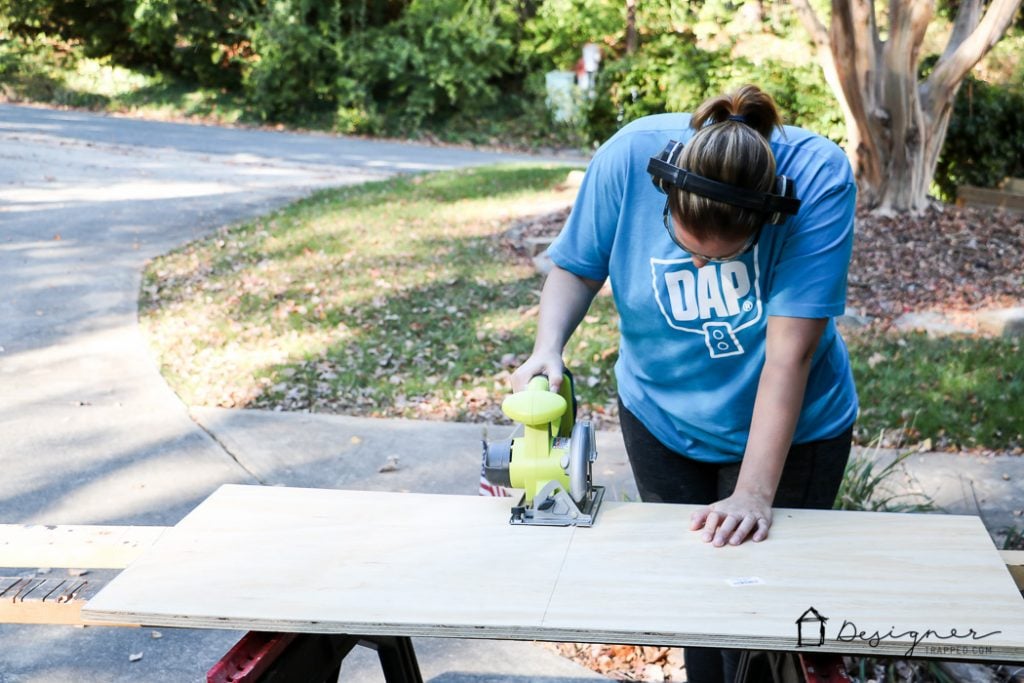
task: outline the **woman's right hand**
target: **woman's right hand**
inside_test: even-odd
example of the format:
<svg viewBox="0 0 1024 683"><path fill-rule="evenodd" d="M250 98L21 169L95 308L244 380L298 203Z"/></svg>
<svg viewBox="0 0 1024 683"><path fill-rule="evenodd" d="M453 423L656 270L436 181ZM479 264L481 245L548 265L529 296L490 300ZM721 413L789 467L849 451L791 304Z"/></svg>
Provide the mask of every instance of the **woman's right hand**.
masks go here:
<svg viewBox="0 0 1024 683"><path fill-rule="evenodd" d="M552 354L534 352L522 365L513 372L511 379L513 393L525 390L530 380L537 375L544 375L548 377L551 392L558 392L563 378L564 370L564 365L560 354Z"/></svg>

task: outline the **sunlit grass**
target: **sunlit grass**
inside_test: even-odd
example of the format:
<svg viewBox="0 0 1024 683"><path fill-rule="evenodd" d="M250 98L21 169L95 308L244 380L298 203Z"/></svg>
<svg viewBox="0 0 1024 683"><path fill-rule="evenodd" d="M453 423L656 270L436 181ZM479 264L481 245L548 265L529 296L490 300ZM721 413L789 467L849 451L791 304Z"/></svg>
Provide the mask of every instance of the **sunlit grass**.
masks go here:
<svg viewBox="0 0 1024 683"><path fill-rule="evenodd" d="M224 123L236 123L245 119L245 106L240 96L214 89L205 88L158 73L149 73L115 64L110 57L95 58L86 56L80 46L48 38L28 39L13 37L0 41L0 92L6 99L92 109L118 113L128 113L157 118L186 118L193 117Z"/></svg>
<svg viewBox="0 0 1024 683"><path fill-rule="evenodd" d="M523 314L536 304L540 280L530 265L502 247L500 237L513 220L549 206L569 204L572 195L556 186L566 177L566 168L504 168L421 176L320 193L260 221L230 229L157 260L147 271L143 302L145 327L159 350L165 371L186 401L199 404L268 406L410 416L460 414L469 392L481 399L507 381L508 369L524 359L532 346L535 317Z"/></svg>
<svg viewBox="0 0 1024 683"><path fill-rule="evenodd" d="M862 435L872 435L887 429L905 442L930 441L935 448L968 447L1021 448L1024 444L1024 360L1019 340L996 338L954 338L932 339L923 334L897 335L872 334L848 339L861 403L858 430Z"/></svg>
<svg viewBox="0 0 1024 683"><path fill-rule="evenodd" d="M146 272L142 320L177 391L190 403L449 419L493 419L501 416L494 408L508 391L508 375L531 351L542 279L527 260L515 256L502 242L514 221L570 204L573 191L559 188L568 168L506 167L415 176L322 192L260 220L225 230L155 261ZM1024 443L1024 363L1019 342L996 339L930 339L925 336L867 333L848 337L862 407L856 434L862 445L885 433L907 446L1019 449ZM615 404L613 367L618 353L618 318L610 295L600 295L564 352L583 404L597 414Z"/></svg>
<svg viewBox="0 0 1024 683"><path fill-rule="evenodd" d="M73 67L64 72L64 84L68 89L97 97L114 98L123 96L153 85L156 80L155 78L111 63L109 59L80 58Z"/></svg>

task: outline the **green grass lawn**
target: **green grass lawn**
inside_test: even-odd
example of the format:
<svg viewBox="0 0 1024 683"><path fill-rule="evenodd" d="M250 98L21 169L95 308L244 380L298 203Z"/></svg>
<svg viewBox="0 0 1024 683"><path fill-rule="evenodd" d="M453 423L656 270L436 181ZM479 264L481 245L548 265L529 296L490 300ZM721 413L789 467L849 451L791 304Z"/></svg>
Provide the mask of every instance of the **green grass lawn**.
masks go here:
<svg viewBox="0 0 1024 683"><path fill-rule="evenodd" d="M489 409L506 390L508 372L528 356L535 327L533 314L541 282L530 264L503 245L500 236L516 220L540 210L568 205L574 190L557 187L566 178L567 168L510 167L402 178L321 193L262 220L233 228L159 259L147 270L143 292L143 322L159 352L165 373L187 401L194 404L308 409L362 414L469 419ZM573 362L591 402L608 383L613 354L597 344L615 345L613 332L594 324L573 345L595 362ZM590 318L613 321L611 302L603 300Z"/></svg>
<svg viewBox="0 0 1024 683"><path fill-rule="evenodd" d="M508 375L531 351L541 279L528 261L509 247L509 235L519 220L569 205L576 190L562 186L569 168L509 166L408 177L322 192L254 222L228 228L152 262L146 272L141 306L143 325L175 390L190 404L251 407L456 420L497 420L500 400L509 392ZM931 340L923 336L864 334L848 338L862 405L857 440L867 444L884 432L906 444L931 439L934 447L1020 448L1024 441L1024 362L1018 342L993 339ZM598 415L614 402L613 366L617 353L617 317L610 296L600 296L565 351L583 405Z"/></svg>
<svg viewBox="0 0 1024 683"><path fill-rule="evenodd" d="M884 430L900 434L904 443L928 441L936 448L952 447L1014 449L1024 445L1024 358L1019 340L996 338L950 338L930 339L925 334L885 335L878 333L848 338L861 406L857 427L863 438L876 436Z"/></svg>

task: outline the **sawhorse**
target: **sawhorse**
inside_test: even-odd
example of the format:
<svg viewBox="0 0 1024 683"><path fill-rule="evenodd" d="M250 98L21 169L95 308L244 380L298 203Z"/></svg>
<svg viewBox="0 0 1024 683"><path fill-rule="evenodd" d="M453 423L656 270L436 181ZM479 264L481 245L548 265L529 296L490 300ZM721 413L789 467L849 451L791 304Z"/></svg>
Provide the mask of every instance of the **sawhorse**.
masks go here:
<svg viewBox="0 0 1024 683"><path fill-rule="evenodd" d="M847 672L841 655L831 654L816 654L785 652L744 652L736 676L736 683L842 683L851 680Z"/></svg>
<svg viewBox="0 0 1024 683"><path fill-rule="evenodd" d="M296 634L249 632L207 673L207 683L289 683L295 681L304 681L310 683L333 683L339 679L343 659L358 645L376 649L387 683L423 683L410 637L356 636L333 634Z"/></svg>
<svg viewBox="0 0 1024 683"><path fill-rule="evenodd" d="M356 636L320 634L294 634L249 632L207 673L207 683L289 683L300 680L310 683L333 683L339 679L342 660L357 644L377 650L386 683L423 683L410 637ZM840 655L799 655L792 653L758 653L761 659L754 667L746 656L741 661L736 683L841 683L850 680Z"/></svg>

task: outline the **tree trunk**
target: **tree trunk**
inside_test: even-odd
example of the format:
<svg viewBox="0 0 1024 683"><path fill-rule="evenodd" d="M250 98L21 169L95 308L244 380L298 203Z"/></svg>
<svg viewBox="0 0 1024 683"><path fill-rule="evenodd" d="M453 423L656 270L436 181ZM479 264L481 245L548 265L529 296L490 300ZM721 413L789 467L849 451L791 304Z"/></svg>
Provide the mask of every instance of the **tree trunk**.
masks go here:
<svg viewBox="0 0 1024 683"><path fill-rule="evenodd" d="M795 0L794 6L817 48L818 58L846 116L848 139L847 152L856 175L862 204L880 212L923 211L930 203L928 192L947 131L955 97L964 77L1004 34L1022 0L992 0L981 17L981 0L962 0L947 47L928 79L918 82L917 73L924 36L934 12L935 0L889 0L888 38L880 39L873 0L833 0L830 27L827 32L806 0Z"/></svg>
<svg viewBox="0 0 1024 683"><path fill-rule="evenodd" d="M626 53L630 55L635 54L639 46L639 38L636 20L637 4L637 0L626 0L626 30L625 41Z"/></svg>

